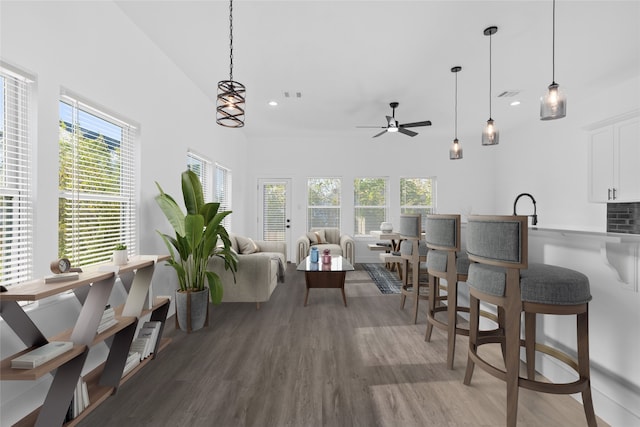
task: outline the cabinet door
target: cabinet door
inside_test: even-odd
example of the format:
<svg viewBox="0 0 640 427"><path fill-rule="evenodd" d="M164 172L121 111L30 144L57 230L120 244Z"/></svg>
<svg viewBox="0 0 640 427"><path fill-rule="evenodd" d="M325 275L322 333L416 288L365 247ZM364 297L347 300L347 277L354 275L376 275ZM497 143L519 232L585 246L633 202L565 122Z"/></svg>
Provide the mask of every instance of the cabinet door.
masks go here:
<svg viewBox="0 0 640 427"><path fill-rule="evenodd" d="M616 202L631 202L640 201L640 117L620 123L616 128L617 135L616 136L617 150L616 154L617 168L615 177L616 197Z"/></svg>
<svg viewBox="0 0 640 427"><path fill-rule="evenodd" d="M614 138L612 125L603 128L595 130L590 134L589 160L590 164L589 171L589 201L594 202L605 202L609 201L610 193L613 187L614 165Z"/></svg>

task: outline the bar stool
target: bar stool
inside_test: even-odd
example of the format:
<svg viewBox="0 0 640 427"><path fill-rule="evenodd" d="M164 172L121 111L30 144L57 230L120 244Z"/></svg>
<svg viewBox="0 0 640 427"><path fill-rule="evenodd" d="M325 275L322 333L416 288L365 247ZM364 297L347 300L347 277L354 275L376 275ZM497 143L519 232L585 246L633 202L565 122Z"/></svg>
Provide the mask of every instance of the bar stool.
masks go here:
<svg viewBox="0 0 640 427"><path fill-rule="evenodd" d="M399 250L400 255L404 261L401 292L401 308L403 310L407 296L414 299L414 324L417 323L418 307L418 303L420 299L428 299L428 295L420 293L420 265L426 261L427 250L426 243L422 238L422 218L421 214L401 214L400 219L399 232L401 240ZM411 281L409 281L409 271L411 271ZM422 287L427 287L425 283Z"/></svg>
<svg viewBox="0 0 640 427"><path fill-rule="evenodd" d="M426 217L425 238L428 249L427 266L429 277L429 295L436 296L430 299L427 314L427 327L425 335L425 341L430 342L433 326L447 331L448 346L447 355L447 369L453 369L456 339L457 334L469 336L469 328L459 326L457 321L459 312L469 313L469 307L458 305L458 281L467 281L467 275L470 261L466 253L461 251L460 215L453 215L433 214ZM444 289L447 293L447 306L437 305L440 295L440 289ZM493 314L482 310L481 315L497 322L497 317ZM447 311L446 321L436 318L436 313ZM446 285L441 284L440 279L445 279Z"/></svg>
<svg viewBox="0 0 640 427"><path fill-rule="evenodd" d="M470 329L468 358L464 384L470 385L475 364L492 375L505 381L507 388L507 402L506 425L510 427L516 426L519 387L552 394L568 394L581 393L587 424L591 427L597 425L591 396L589 358L588 303L591 299L588 278L579 272L565 268L542 264L528 264L528 225L526 216L471 216L468 221L467 232L467 251L471 262L467 282L470 288ZM566 353L542 344L536 344L535 323L537 314L577 315L577 361ZM562 361L577 372L578 379L569 383L550 383L535 380L535 354L536 350ZM483 336L479 335L479 304L480 300L497 306L502 315L499 320L502 328L499 333ZM504 370L490 364L478 354L478 347L490 343L499 343L503 346ZM527 364L527 378L520 377L520 345L525 345ZM524 310L525 316L525 337L522 341L520 335L521 314Z"/></svg>

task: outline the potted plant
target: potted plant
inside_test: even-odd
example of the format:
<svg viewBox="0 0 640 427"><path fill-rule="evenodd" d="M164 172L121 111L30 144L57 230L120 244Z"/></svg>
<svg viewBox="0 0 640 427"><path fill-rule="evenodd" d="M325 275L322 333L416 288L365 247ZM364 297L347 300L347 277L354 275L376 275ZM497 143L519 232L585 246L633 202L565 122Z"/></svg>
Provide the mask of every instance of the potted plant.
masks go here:
<svg viewBox="0 0 640 427"><path fill-rule="evenodd" d="M166 262L175 269L180 287L176 293L176 313L180 328L187 331L196 330L204 326L208 313L209 294L214 304L220 304L223 294L223 289L220 277L214 272L207 269L210 257L215 256L222 258L225 263L225 269L231 269L235 276L237 269L237 256L232 248L228 233L221 221L232 211L219 211L220 203L204 203L202 187L198 177L193 171L187 170L181 174L183 198L187 213L185 214L174 198L164 192L160 185L156 182L160 194L154 198L174 230L176 236L171 236L158 231L169 251L170 259Z"/></svg>
<svg viewBox="0 0 640 427"><path fill-rule="evenodd" d="M122 265L127 264L128 260L127 246L121 243L119 243L114 247L113 256L113 261L114 265Z"/></svg>

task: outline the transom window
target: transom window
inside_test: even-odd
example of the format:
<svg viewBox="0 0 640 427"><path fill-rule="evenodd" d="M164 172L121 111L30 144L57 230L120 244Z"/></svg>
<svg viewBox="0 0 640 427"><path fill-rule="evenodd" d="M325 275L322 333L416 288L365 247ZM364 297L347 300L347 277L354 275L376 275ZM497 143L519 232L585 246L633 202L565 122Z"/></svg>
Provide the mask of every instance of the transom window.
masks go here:
<svg viewBox="0 0 640 427"><path fill-rule="evenodd" d="M379 230L381 223L386 221L388 217L388 178L356 178L354 182L354 229L356 235L365 235L374 230Z"/></svg>
<svg viewBox="0 0 640 427"><path fill-rule="evenodd" d="M31 187L32 176L31 157L31 145L29 139L29 114L30 110L29 99L32 83L31 79L0 64L0 232L0 284L7 286L32 279L33 261L33 209Z"/></svg>
<svg viewBox="0 0 640 427"><path fill-rule="evenodd" d="M307 225L308 229L316 227L335 227L340 228L341 207L340 203L341 199L341 178L309 178L307 186L308 195L307 210Z"/></svg>
<svg viewBox="0 0 640 427"><path fill-rule="evenodd" d="M400 192L401 214L422 214L422 229L426 229L426 216L435 212L435 177L427 177L423 178L400 178Z"/></svg>
<svg viewBox="0 0 640 427"><path fill-rule="evenodd" d="M109 261L115 246L119 243L125 244L130 255L137 253L136 242L136 181L134 163L134 138L136 131L134 126L68 95L63 95L59 104L59 243L58 255L68 257L74 266L83 266Z"/></svg>

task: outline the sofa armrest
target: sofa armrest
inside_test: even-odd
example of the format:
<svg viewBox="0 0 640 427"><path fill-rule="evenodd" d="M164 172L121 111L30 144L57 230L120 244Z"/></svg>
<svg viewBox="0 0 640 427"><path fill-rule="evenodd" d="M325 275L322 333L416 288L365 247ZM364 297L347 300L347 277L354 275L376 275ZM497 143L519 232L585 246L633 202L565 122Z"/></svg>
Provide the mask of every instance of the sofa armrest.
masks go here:
<svg viewBox="0 0 640 427"><path fill-rule="evenodd" d="M277 241L255 241L259 248L261 252L266 252L279 253L283 255L286 261L287 254L286 243Z"/></svg>
<svg viewBox="0 0 640 427"><path fill-rule="evenodd" d="M296 265L298 264L308 256L311 241L309 239L305 234L297 240L296 245Z"/></svg>
<svg viewBox="0 0 640 427"><path fill-rule="evenodd" d="M340 238L340 245L344 256L351 264L355 266L355 242L353 238L349 235L343 234Z"/></svg>

